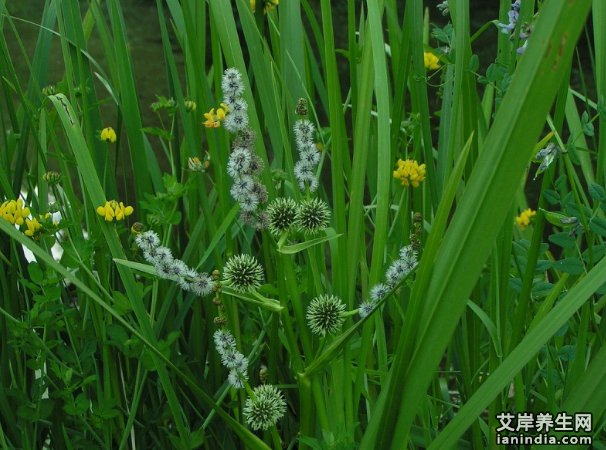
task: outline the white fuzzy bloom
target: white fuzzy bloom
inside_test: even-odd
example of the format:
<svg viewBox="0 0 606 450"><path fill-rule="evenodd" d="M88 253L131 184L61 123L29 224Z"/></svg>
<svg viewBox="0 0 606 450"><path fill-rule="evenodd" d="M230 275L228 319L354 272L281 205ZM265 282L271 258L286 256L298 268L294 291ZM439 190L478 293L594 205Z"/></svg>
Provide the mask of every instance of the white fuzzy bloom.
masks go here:
<svg viewBox="0 0 606 450"><path fill-rule="evenodd" d="M242 111L238 112L230 112L224 120L223 124L226 130L233 133L246 129L248 126L249 121L246 111Z"/></svg>
<svg viewBox="0 0 606 450"><path fill-rule="evenodd" d="M239 97L230 97L225 99L224 103L228 105L230 113L238 113L247 114L248 105L246 101Z"/></svg>
<svg viewBox="0 0 606 450"><path fill-rule="evenodd" d="M135 242L140 249L145 252L154 249L160 245L160 239L157 233L151 230L138 234L135 239Z"/></svg>
<svg viewBox="0 0 606 450"><path fill-rule="evenodd" d="M236 351L236 341L234 337L229 330L225 329L219 329L213 334L213 338L217 352L222 356L226 353Z"/></svg>
<svg viewBox="0 0 606 450"><path fill-rule="evenodd" d="M242 176L235 179L230 191L231 194L234 199L239 202L253 192L254 186L254 181L252 177L248 176Z"/></svg>
<svg viewBox="0 0 606 450"><path fill-rule="evenodd" d="M214 291L215 283L210 275L206 273L197 273L189 283L189 290L196 295L201 296L206 296L210 294Z"/></svg>
<svg viewBox="0 0 606 450"><path fill-rule="evenodd" d="M386 281L388 286L392 287L401 281L410 271L404 261L399 259L392 262L386 272Z"/></svg>
<svg viewBox="0 0 606 450"><path fill-rule="evenodd" d="M166 247L160 246L156 248L155 249L154 257L151 262L155 264L157 264L161 262L166 262L168 261L172 263L173 258L171 250Z"/></svg>
<svg viewBox="0 0 606 450"><path fill-rule="evenodd" d="M295 139L297 147L301 147L307 144L313 143L313 136L315 129L313 123L306 119L300 119L295 122L293 129L295 135Z"/></svg>
<svg viewBox="0 0 606 450"><path fill-rule="evenodd" d="M178 259L173 259L173 264L171 268L171 273L172 277L170 278L173 278L178 281L180 279L186 274L188 273L189 269L189 267L182 261Z"/></svg>
<svg viewBox="0 0 606 450"><path fill-rule="evenodd" d="M406 262L417 262L418 254L418 252L414 249L412 245L406 245L400 249L399 256L400 254L400 259Z"/></svg>
<svg viewBox="0 0 606 450"><path fill-rule="evenodd" d="M304 147L302 152L301 150L300 155L300 161L310 165L314 167L319 163L320 159L320 152L316 149L315 144L313 145Z"/></svg>
<svg viewBox="0 0 606 450"><path fill-rule="evenodd" d="M361 303L358 309L358 313L361 319L365 318L373 312L377 305L373 302L364 302L362 303Z"/></svg>
<svg viewBox="0 0 606 450"><path fill-rule="evenodd" d="M315 167L302 160L300 160L295 164L294 168L294 172L295 176L299 183L300 189L304 190L307 183L311 185L316 178L315 175Z"/></svg>
<svg viewBox="0 0 606 450"><path fill-rule="evenodd" d="M221 86L224 95L230 95L241 96L244 91L244 85L242 81L242 77L240 73L237 69L233 68L229 68L225 70L224 75L222 79Z"/></svg>
<svg viewBox="0 0 606 450"><path fill-rule="evenodd" d="M248 367L248 359L241 353L237 351L227 352L221 355L222 364L226 367L230 369L235 369L241 372L247 371Z"/></svg>
<svg viewBox="0 0 606 450"><path fill-rule="evenodd" d="M251 154L249 150L241 147L238 147L233 150L230 155L227 166L227 173L233 178L244 175L248 171L250 167L251 159Z"/></svg>
<svg viewBox="0 0 606 450"><path fill-rule="evenodd" d="M177 281L181 288L186 291L190 291L192 290L191 285L191 281L199 274L193 269L188 267L187 270Z"/></svg>
<svg viewBox="0 0 606 450"><path fill-rule="evenodd" d="M245 383L248 379L248 375L246 371L240 371L236 369L231 369L228 376L228 381L230 385L236 389L241 389L245 387Z"/></svg>
<svg viewBox="0 0 606 450"><path fill-rule="evenodd" d="M372 302L377 302L381 300L386 297L390 290L389 286L383 283L378 283L371 288L370 293L370 297Z"/></svg>
<svg viewBox="0 0 606 450"><path fill-rule="evenodd" d="M249 192L246 196L243 196L239 201L242 211L250 212L254 211L258 208L259 204L259 198L257 194L253 192Z"/></svg>

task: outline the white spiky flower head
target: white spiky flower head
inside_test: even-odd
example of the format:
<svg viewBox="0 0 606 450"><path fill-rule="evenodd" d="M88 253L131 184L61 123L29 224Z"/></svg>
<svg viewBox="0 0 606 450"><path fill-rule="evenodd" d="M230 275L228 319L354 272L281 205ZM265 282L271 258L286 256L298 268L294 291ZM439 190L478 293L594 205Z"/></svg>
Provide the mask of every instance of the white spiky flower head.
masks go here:
<svg viewBox="0 0 606 450"><path fill-rule="evenodd" d="M232 257L226 262L223 273L223 282L237 291L242 292L250 292L259 288L264 280L263 270L261 266L253 256L246 254L240 254Z"/></svg>
<svg viewBox="0 0 606 450"><path fill-rule="evenodd" d="M261 385L254 388L253 393L253 398L247 398L243 411L247 423L255 430L266 430L275 425L279 419L283 417L286 411L286 403L282 394L274 385Z"/></svg>
<svg viewBox="0 0 606 450"><path fill-rule="evenodd" d="M313 333L323 336L327 334L334 334L338 333L345 319L343 315L345 311L346 307L339 297L332 295L320 295L312 300L307 309L307 313L306 317L310 328Z"/></svg>

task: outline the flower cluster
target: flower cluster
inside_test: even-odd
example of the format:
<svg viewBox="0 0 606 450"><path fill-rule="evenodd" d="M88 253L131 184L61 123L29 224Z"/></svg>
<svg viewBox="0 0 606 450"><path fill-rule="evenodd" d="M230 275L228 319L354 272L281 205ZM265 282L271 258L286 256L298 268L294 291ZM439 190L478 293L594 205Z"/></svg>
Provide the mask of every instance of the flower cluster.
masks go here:
<svg viewBox="0 0 606 450"><path fill-rule="evenodd" d="M213 107L208 113L204 113L205 121L203 124L206 128L216 128L220 127L222 121L224 121L230 108L225 104L221 102L221 106L217 108L216 113Z"/></svg>
<svg viewBox="0 0 606 450"><path fill-rule="evenodd" d="M213 336L215 347L220 356L223 365L230 370L228 377L228 381L231 386L237 389L242 389L248 379L248 367L249 361L245 356L236 349L236 340L229 330L223 328L216 331Z"/></svg>
<svg viewBox="0 0 606 450"><path fill-rule="evenodd" d="M362 303L359 308L358 312L361 318L368 316L376 307L380 301L384 299L418 264L418 254L413 245L406 245L399 250L399 258L393 261L385 273L385 282L374 285L370 291L370 299Z"/></svg>
<svg viewBox="0 0 606 450"><path fill-rule="evenodd" d="M440 68L439 59L436 55L430 52L424 52L424 65L426 69L431 70L436 70Z"/></svg>
<svg viewBox="0 0 606 450"><path fill-rule="evenodd" d="M315 128L312 122L306 119L298 119L295 123L293 128L295 137L295 142L299 155L299 159L294 167L294 173L299 185L300 189L304 191L307 186L311 192L315 191L319 185L316 173L320 158L320 153L313 138Z"/></svg>
<svg viewBox="0 0 606 450"><path fill-rule="evenodd" d="M530 223L532 217L536 215L536 211L535 211L530 208L526 209L520 213L520 215L515 218L515 220L520 229L524 230Z"/></svg>
<svg viewBox="0 0 606 450"><path fill-rule="evenodd" d="M247 423L255 430L266 430L275 425L279 419L283 417L286 411L286 403L281 392L274 385L261 385L254 388L253 392L253 396L247 399L243 411Z"/></svg>
<svg viewBox="0 0 606 450"><path fill-rule="evenodd" d="M12 224L20 226L25 222L26 218L30 216L30 209L24 206L23 200L20 197L19 199L6 201L0 205L0 217L6 221Z"/></svg>
<svg viewBox="0 0 606 450"><path fill-rule="evenodd" d="M400 180L403 186L407 186L411 185L416 188L421 182L425 180L426 172L426 165L424 164L419 165L417 161L408 159L406 160L398 159L397 164L397 169L393 171L393 177Z"/></svg>
<svg viewBox="0 0 606 450"><path fill-rule="evenodd" d="M340 329L345 319L344 314L346 307L339 297L332 295L321 295L313 299L308 307L306 317L310 328L313 333L324 337L327 334L336 334Z"/></svg>
<svg viewBox="0 0 606 450"><path fill-rule="evenodd" d="M135 239L136 245L142 250L144 258L154 266L159 277L164 279L168 279L176 282L183 290L191 292L199 296L206 296L215 291L216 283L214 279L207 273L199 273L195 270L189 267L182 261L174 257L170 249L160 245L160 239L156 232L150 230L137 235Z"/></svg>
<svg viewBox="0 0 606 450"><path fill-rule="evenodd" d="M249 128L248 105L243 98L244 86L240 72L234 68L229 68L225 70L221 85L223 93L223 104L227 107L229 112L223 122L226 130L237 135L232 144L232 148L227 166L227 173L234 180L230 192L232 197L240 204L241 212L241 219L246 223L258 229L267 228L267 216L262 207L268 200L267 188L262 184L258 178L264 167L264 163L254 150L255 133Z"/></svg>
<svg viewBox="0 0 606 450"><path fill-rule="evenodd" d="M264 276L262 267L252 255L242 254L231 257L225 264L223 274L223 283L239 292L251 292L257 290L261 285L264 280Z"/></svg>
<svg viewBox="0 0 606 450"><path fill-rule="evenodd" d="M521 3L521 0L515 0L512 4L510 9L508 13L508 18L509 22L506 24L499 22L498 21L497 26L501 31L502 33L507 34L511 34L515 30L519 15Z"/></svg>
<svg viewBox="0 0 606 450"><path fill-rule="evenodd" d="M328 227L331 214L328 205L322 200L318 198L307 199L299 203L290 198L277 198L270 203L267 208L268 226L271 233L275 236L279 236L283 233L292 229L296 229L308 235L314 235Z"/></svg>
<svg viewBox="0 0 606 450"><path fill-rule="evenodd" d="M10 200L3 202L0 206L0 218L14 225L20 226L25 225L23 232L27 237L38 238L40 232L43 228L37 218L31 216L29 207L25 207L22 199L18 198L17 200Z"/></svg>
<svg viewBox="0 0 606 450"><path fill-rule="evenodd" d="M110 201L106 201L104 205L98 206L96 209L97 214L103 217L106 222L111 222L115 219L117 221L123 220L134 212L133 206L125 206L123 202L118 202L115 200Z"/></svg>
<svg viewBox="0 0 606 450"><path fill-rule="evenodd" d="M107 127L103 129L102 129L100 133L100 139L105 142L114 143L116 142L117 138L117 137L116 133L112 127Z"/></svg>
<svg viewBox="0 0 606 450"><path fill-rule="evenodd" d="M496 22L496 25L502 33L509 34L513 39L519 16L521 5L521 0L514 0L508 13L508 23ZM525 43L515 51L519 54L523 54L525 52L531 32L531 28L530 24L524 23L520 29L519 38Z"/></svg>

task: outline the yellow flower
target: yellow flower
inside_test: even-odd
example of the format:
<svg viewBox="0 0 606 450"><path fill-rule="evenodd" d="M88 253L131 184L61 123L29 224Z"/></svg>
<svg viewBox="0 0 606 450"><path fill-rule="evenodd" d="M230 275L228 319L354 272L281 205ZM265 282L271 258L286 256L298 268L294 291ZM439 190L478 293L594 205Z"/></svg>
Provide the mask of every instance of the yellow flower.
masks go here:
<svg viewBox="0 0 606 450"><path fill-rule="evenodd" d="M113 221L113 219L115 215L114 209L112 207L110 202L106 200L105 205L97 207L96 211L99 215L104 217L105 220L109 222Z"/></svg>
<svg viewBox="0 0 606 450"><path fill-rule="evenodd" d="M125 206L123 202L120 202L118 206L115 209L115 214L116 220L122 220L126 217L131 215L134 211L134 208L131 206Z"/></svg>
<svg viewBox="0 0 606 450"><path fill-rule="evenodd" d="M23 224L25 219L30 215L30 210L28 207L24 207L23 201L20 197L19 199L6 201L0 205L0 217L11 224L15 224L19 226Z"/></svg>
<svg viewBox="0 0 606 450"><path fill-rule="evenodd" d="M515 220L520 229L524 230L530 223L532 217L536 215L536 211L535 211L530 208L526 209L520 213L520 215L515 218Z"/></svg>
<svg viewBox="0 0 606 450"><path fill-rule="evenodd" d="M25 221L27 228L24 232L24 234L30 237L35 237L39 230L41 230L42 226L35 217L30 220L29 218L24 220Z"/></svg>
<svg viewBox="0 0 606 450"><path fill-rule="evenodd" d="M134 212L134 208L131 206L127 206L122 202L117 202L115 199L110 201L106 201L105 204L97 207L96 211L99 215L103 217L105 221L111 222L115 219L117 221L123 220Z"/></svg>
<svg viewBox="0 0 606 450"><path fill-rule="evenodd" d="M24 201L20 197L19 199L6 201L0 204L0 218L14 225L21 227L25 224L26 228L23 232L26 235L30 237L38 238L38 232L43 228L37 218L30 218L31 213L29 208L24 206Z"/></svg>
<svg viewBox="0 0 606 450"><path fill-rule="evenodd" d="M106 127L101 131L100 136L101 140L106 142L115 143L117 138L116 134L113 128L111 127Z"/></svg>
<svg viewBox="0 0 606 450"><path fill-rule="evenodd" d="M215 113L215 108L213 108L208 112L203 114L206 120L203 123L206 128L219 128L221 121L224 120L229 109L227 105L222 102L220 106Z"/></svg>
<svg viewBox="0 0 606 450"><path fill-rule="evenodd" d="M255 10L256 6L256 0L250 0L250 6L253 11Z"/></svg>
<svg viewBox="0 0 606 450"><path fill-rule="evenodd" d="M439 61L438 57L432 53L430 52L424 52L424 64L425 68L431 70L435 70L440 68Z"/></svg>
<svg viewBox="0 0 606 450"><path fill-rule="evenodd" d="M400 180L403 186L407 186L411 185L416 188L421 182L425 180L426 172L426 165L424 164L419 165L417 161L413 160L406 160L398 159L397 164L397 169L393 171L393 177Z"/></svg>

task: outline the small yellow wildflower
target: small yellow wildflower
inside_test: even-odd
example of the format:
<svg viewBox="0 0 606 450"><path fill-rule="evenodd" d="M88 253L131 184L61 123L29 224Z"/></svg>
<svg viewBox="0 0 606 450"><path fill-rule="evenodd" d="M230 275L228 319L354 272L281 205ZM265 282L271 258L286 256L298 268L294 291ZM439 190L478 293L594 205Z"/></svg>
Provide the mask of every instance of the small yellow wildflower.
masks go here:
<svg viewBox="0 0 606 450"><path fill-rule="evenodd" d="M125 206L123 202L118 202L114 200L106 201L104 205L97 207L96 211L99 215L103 217L106 222L111 222L115 219L117 221L122 220L126 217L131 215L134 211L134 208L131 206Z"/></svg>
<svg viewBox="0 0 606 450"><path fill-rule="evenodd" d="M439 61L438 57L432 53L430 52L424 52L424 64L425 68L431 70L435 70L440 68Z"/></svg>
<svg viewBox="0 0 606 450"><path fill-rule="evenodd" d="M536 215L536 211L535 211L530 208L526 209L520 213L520 215L515 218L515 220L520 229L524 230L530 223L532 217Z"/></svg>
<svg viewBox="0 0 606 450"><path fill-rule="evenodd" d="M253 13L256 7L256 0L250 0L250 6L253 11Z"/></svg>
<svg viewBox="0 0 606 450"><path fill-rule="evenodd" d="M411 185L416 188L421 182L425 180L426 172L426 165L424 164L419 165L417 161L408 159L406 160L398 159L397 164L397 169L393 171L393 177L400 180L403 186L407 186Z"/></svg>
<svg viewBox="0 0 606 450"><path fill-rule="evenodd" d="M20 197L19 199L6 201L0 205L0 217L11 224L15 224L21 226L24 222L25 218L30 215L30 210L28 207L24 207L23 201Z"/></svg>
<svg viewBox="0 0 606 450"><path fill-rule="evenodd" d="M203 124L207 128L219 128L220 124L225 118L229 108L226 104L222 103L215 113L215 108L213 108L208 112L203 114L206 120Z"/></svg>
<svg viewBox="0 0 606 450"><path fill-rule="evenodd" d="M31 237L36 237L37 233L42 229L42 226L35 217L30 220L28 217L25 221L27 228L24 232L25 235Z"/></svg>
<svg viewBox="0 0 606 450"><path fill-rule="evenodd" d="M19 227L25 226L24 234L30 237L37 239L39 236L39 231L44 227L40 223L37 218L30 218L30 209L24 206L23 200L20 197L19 199L6 201L0 204L0 218L10 223Z"/></svg>
<svg viewBox="0 0 606 450"><path fill-rule="evenodd" d="M101 140L105 142L115 143L117 138L117 136L113 128L111 127L106 127L101 131L100 136Z"/></svg>

